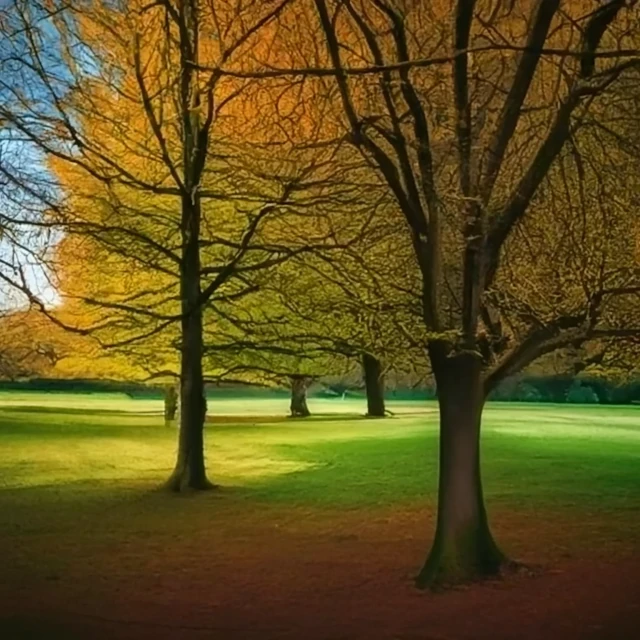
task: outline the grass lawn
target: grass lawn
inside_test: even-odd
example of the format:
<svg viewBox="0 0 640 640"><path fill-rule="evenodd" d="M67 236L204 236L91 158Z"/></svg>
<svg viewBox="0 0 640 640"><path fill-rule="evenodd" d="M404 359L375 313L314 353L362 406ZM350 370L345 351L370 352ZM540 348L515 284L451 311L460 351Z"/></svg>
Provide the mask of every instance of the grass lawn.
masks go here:
<svg viewBox="0 0 640 640"><path fill-rule="evenodd" d="M435 403L388 403L395 416L384 420L363 419L363 401L310 399L313 419L286 420L287 399L211 400L206 446L210 476L223 489L199 495L175 496L157 490L172 468L177 433L163 426L161 402L106 395L0 393L0 639L177 638L348 640L368 639L443 640L482 638L636 639L640 621L640 407L491 404L486 410L483 444L484 487L495 534L506 551L517 558L543 565L541 574L436 595L414 591L411 582L429 546L434 521L437 471L437 409Z"/></svg>

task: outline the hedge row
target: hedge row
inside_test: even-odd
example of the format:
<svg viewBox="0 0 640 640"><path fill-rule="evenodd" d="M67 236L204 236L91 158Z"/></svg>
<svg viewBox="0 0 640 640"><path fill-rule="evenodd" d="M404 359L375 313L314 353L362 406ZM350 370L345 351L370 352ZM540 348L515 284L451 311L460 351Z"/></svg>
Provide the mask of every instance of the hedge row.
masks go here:
<svg viewBox="0 0 640 640"><path fill-rule="evenodd" d="M620 405L640 403L640 379L623 384L598 378L563 376L524 376L510 379L501 384L491 395L490 399L494 401L561 403L596 404L616 404ZM401 389L389 391L389 397L400 399L436 398L435 388L428 387L413 390Z"/></svg>
<svg viewBox="0 0 640 640"><path fill-rule="evenodd" d="M492 393L491 400L524 402L624 404L640 403L640 380L635 380L624 384L616 383L599 378L576 378L569 376L525 376L507 380ZM153 386L113 381L91 380L35 379L22 381L0 381L0 389L22 391L83 393L123 393L133 397L161 397L161 388ZM286 395L288 391L284 389L267 389L258 387L224 385L209 388L209 394L234 397ZM387 389L387 398L404 400L421 399L432 399L436 397L435 388L423 386L415 389ZM362 390L342 388L333 385L324 389L317 389L312 395L326 396L351 395L364 395Z"/></svg>

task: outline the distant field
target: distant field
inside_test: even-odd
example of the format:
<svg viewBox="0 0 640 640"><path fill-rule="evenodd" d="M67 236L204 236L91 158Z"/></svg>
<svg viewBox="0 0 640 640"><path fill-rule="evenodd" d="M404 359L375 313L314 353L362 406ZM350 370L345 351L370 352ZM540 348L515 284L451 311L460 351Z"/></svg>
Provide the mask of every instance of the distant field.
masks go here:
<svg viewBox="0 0 640 640"><path fill-rule="evenodd" d="M163 404L161 399L132 398L122 393L88 393L84 394L11 391L0 391L0 409L7 408L59 409L65 412L79 410L87 410L93 412L122 412L142 414L162 414ZM252 397L240 398L236 396L227 398L217 395L208 399L210 412L214 415L227 415L287 416L290 401L285 395L275 395L271 397L259 398ZM362 414L366 412L366 400L362 398L319 398L313 397L308 401L313 414ZM391 400L386 403L393 413L409 413L423 411L425 406L435 406L421 401L395 401Z"/></svg>
<svg viewBox="0 0 640 640"><path fill-rule="evenodd" d="M214 399L209 401L210 422L207 428L207 454L213 476L222 483L251 486L253 490L279 500L284 496L342 502L414 500L434 492L437 462L437 405L433 402L388 402L394 417L381 420L365 420L363 401L355 399L311 399L312 420L287 420L288 399ZM0 392L0 488L101 480L161 481L172 467L175 448L175 429L163 427L161 400L133 399L121 394L57 394ZM612 491L611 500L626 495L626 490L639 488L637 471L640 460L640 408L493 403L486 407L484 425L484 466L488 495L532 500L539 492L554 500L571 496L579 500L587 487L593 493ZM316 482L327 482L327 490L315 494Z"/></svg>
<svg viewBox="0 0 640 640"><path fill-rule="evenodd" d="M598 618L604 635L588 635L583 627L591 619L571 611L579 596L568 596L578 582L594 618L617 611L615 621L636 620L625 607L639 600L634 594L640 532L640 407L490 404L485 411L483 446L485 492L497 537L512 555L558 568L566 578L546 577L525 587L528 605L538 613L528 622L538 635L520 635L519 627L492 627L491 617L525 605L490 594L477 596L486 614L486 634L465 625L463 613L473 600L442 599L439 604L419 604L408 580L425 555L433 527L437 485L437 405L432 402L389 402L394 418L367 420L363 400L311 399L312 420L289 420L287 399L210 399L211 421L206 428L206 454L211 479L222 485L221 491L183 498L156 491L175 462L176 430L163 425L161 400L135 400L123 395L81 395L2 392L0 404L0 638L42 640L205 638L236 639L427 638L419 633L428 622L435 638L623 638ZM11 621L12 635L3 635L2 617ZM551 622L538 612L558 610ZM358 634L354 633L349 621L359 619ZM345 602L342 614L336 614L337 602Z"/></svg>

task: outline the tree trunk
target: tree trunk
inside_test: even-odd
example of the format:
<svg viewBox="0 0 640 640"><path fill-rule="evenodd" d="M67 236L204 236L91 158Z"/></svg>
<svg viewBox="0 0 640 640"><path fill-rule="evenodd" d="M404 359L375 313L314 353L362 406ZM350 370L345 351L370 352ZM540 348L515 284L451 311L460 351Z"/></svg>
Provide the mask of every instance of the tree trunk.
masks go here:
<svg viewBox="0 0 640 640"><path fill-rule="evenodd" d="M179 37L180 58L179 109L182 157L181 214L180 226L181 238L180 282L181 316L180 413L180 430L176 465L167 486L174 491L207 489L213 486L206 478L204 454L204 423L206 408L202 360L203 356L203 332L200 245L202 211L200 189L206 158L210 122L203 127L200 118L202 92L199 84L196 66L198 61L199 39L198 0L184 0L176 12L180 22Z"/></svg>
<svg viewBox="0 0 640 640"><path fill-rule="evenodd" d="M307 405L307 389L309 382L308 376L296 375L291 377L291 392L292 390L290 409L291 417L307 417L311 415Z"/></svg>
<svg viewBox="0 0 640 640"><path fill-rule="evenodd" d="M164 394L164 417L166 426L170 426L175 421L178 407L178 391L175 384L171 384L169 385L165 385L163 390Z"/></svg>
<svg viewBox="0 0 640 640"><path fill-rule="evenodd" d="M384 387L384 377L381 362L374 356L366 352L362 354L362 362L367 398L367 416L372 417L385 417Z"/></svg>
<svg viewBox="0 0 640 640"><path fill-rule="evenodd" d="M168 488L174 491L181 491L187 489L201 490L214 487L206 478L204 454L204 422L206 407L202 362L203 352L203 330L200 283L199 231L200 219L200 200L198 194L194 196L184 195L182 204L183 218L183 252L181 264L181 304L182 316L181 323L180 426L177 461L174 470L167 483Z"/></svg>
<svg viewBox="0 0 640 640"><path fill-rule="evenodd" d="M495 543L489 528L483 497L480 467L480 429L484 397L479 359L471 353L450 357L431 357L437 384L440 413L440 451L438 509L435 537L429 556L417 579L418 587L435 587L467 582L499 573L508 562Z"/></svg>

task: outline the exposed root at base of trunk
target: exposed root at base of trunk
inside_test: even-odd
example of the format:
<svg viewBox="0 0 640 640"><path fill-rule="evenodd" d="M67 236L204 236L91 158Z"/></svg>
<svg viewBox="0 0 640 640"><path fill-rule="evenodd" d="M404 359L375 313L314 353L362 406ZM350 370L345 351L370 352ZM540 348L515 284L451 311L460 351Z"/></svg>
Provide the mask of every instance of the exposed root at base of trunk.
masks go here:
<svg viewBox="0 0 640 640"><path fill-rule="evenodd" d="M458 536L457 540L451 540L445 541L438 534L425 564L416 579L416 586L422 589L429 588L440 589L462 584L466 584L500 576L508 567L514 564L497 546L486 526L480 526L479 530L474 528L465 536Z"/></svg>
<svg viewBox="0 0 640 640"><path fill-rule="evenodd" d="M541 565L532 565L513 560L506 560L501 566L498 577L503 578L515 575L518 575L528 577L536 577L542 574L545 571Z"/></svg>
<svg viewBox="0 0 640 640"><path fill-rule="evenodd" d="M506 579L513 576L536 577L542 574L543 570L541 566L525 564L502 556L498 562L484 562L482 566L464 570L458 567L454 568L450 566L439 565L435 562L427 564L416 578L415 583L416 587L422 590L429 589L435 592L440 592L469 584Z"/></svg>
<svg viewBox="0 0 640 640"><path fill-rule="evenodd" d="M384 414L374 413L366 413L365 416L367 418L382 418L393 417L397 414L387 409L384 409Z"/></svg>
<svg viewBox="0 0 640 640"><path fill-rule="evenodd" d="M163 488L171 492L177 493L181 493L201 491L208 491L220 488L220 486L209 481L206 477L196 480L191 480L178 473L174 473L170 477L164 484Z"/></svg>

